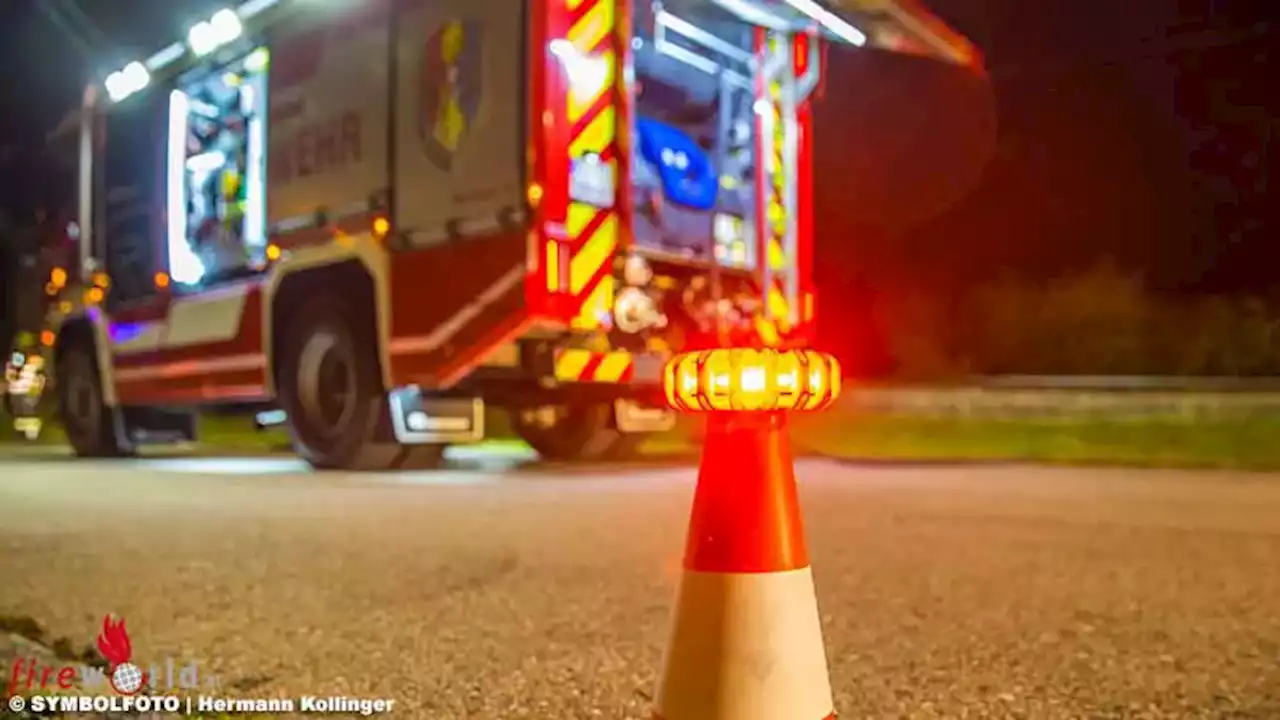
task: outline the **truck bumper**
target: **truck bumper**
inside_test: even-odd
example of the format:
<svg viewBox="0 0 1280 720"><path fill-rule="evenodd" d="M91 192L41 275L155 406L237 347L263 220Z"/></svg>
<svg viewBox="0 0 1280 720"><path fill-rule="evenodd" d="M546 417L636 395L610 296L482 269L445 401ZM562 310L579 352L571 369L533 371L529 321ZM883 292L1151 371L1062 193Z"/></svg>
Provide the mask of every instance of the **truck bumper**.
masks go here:
<svg viewBox="0 0 1280 720"><path fill-rule="evenodd" d="M577 349L563 349L556 352L553 376L557 383L567 383L597 387L622 385L632 392L630 397L614 399L613 404L615 428L624 433L658 433L670 431L675 425L676 416L673 411L660 405L659 398L663 371L668 357L655 353L599 352Z"/></svg>
<svg viewBox="0 0 1280 720"><path fill-rule="evenodd" d="M654 353L632 353L620 351L602 352L579 349L561 349L556 352L551 374L558 383L619 383L654 388L661 387L663 369L667 360L666 356Z"/></svg>

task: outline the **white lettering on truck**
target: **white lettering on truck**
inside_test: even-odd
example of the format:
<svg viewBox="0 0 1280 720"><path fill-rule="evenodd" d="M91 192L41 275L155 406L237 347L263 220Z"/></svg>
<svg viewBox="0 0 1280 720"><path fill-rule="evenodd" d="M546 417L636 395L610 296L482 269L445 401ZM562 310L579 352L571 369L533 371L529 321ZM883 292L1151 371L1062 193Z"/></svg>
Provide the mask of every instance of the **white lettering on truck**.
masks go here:
<svg viewBox="0 0 1280 720"><path fill-rule="evenodd" d="M296 179L326 174L362 160L362 129L360 115L354 111L346 111L337 115L304 124L287 136L272 139L268 166L271 185L286 184Z"/></svg>

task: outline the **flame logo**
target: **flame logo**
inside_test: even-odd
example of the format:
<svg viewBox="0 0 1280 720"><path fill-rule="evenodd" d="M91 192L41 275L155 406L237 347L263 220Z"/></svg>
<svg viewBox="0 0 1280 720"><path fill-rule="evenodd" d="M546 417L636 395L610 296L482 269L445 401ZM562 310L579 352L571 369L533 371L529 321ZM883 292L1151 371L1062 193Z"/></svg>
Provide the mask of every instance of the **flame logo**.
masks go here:
<svg viewBox="0 0 1280 720"><path fill-rule="evenodd" d="M102 630L97 639L97 648L112 668L130 662L132 651L130 640L125 625L125 621L122 617L117 620L109 614L104 617Z"/></svg>
<svg viewBox="0 0 1280 720"><path fill-rule="evenodd" d="M147 685L148 675L130 661L132 654L131 644L123 618L115 619L109 614L104 617L102 630L97 639L98 650L109 663L111 687L119 694L128 696L137 694Z"/></svg>

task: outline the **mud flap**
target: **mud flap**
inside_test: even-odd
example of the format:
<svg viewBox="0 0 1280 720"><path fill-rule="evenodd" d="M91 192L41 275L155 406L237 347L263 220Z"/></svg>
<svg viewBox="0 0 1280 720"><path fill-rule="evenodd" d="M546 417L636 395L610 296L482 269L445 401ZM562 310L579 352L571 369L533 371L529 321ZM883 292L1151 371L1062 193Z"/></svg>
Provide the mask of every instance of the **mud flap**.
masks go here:
<svg viewBox="0 0 1280 720"><path fill-rule="evenodd" d="M404 445L437 444L455 444L481 441L484 436L484 402L478 398L427 398L417 386L407 386L392 390L389 396L392 425L396 441Z"/></svg>
<svg viewBox="0 0 1280 720"><path fill-rule="evenodd" d="M198 441L197 418L196 413L155 408L135 407L120 408L117 414L122 420L130 445L164 445L178 443L189 443Z"/></svg>

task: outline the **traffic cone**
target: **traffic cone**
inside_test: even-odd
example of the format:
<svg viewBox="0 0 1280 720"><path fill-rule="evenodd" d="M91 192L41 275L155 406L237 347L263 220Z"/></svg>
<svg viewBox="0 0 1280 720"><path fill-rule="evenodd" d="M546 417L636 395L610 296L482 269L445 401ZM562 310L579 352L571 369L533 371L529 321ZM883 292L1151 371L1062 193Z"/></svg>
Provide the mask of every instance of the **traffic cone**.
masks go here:
<svg viewBox="0 0 1280 720"><path fill-rule="evenodd" d="M682 576L656 701L654 720L830 720L835 714L813 580L803 531L789 439L783 412L710 414L688 531Z"/></svg>

